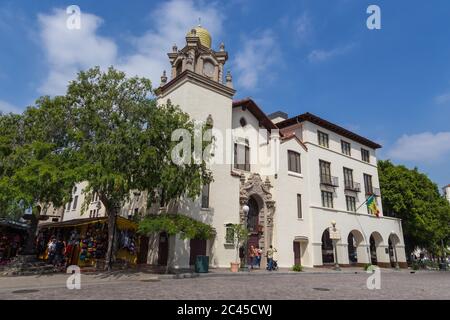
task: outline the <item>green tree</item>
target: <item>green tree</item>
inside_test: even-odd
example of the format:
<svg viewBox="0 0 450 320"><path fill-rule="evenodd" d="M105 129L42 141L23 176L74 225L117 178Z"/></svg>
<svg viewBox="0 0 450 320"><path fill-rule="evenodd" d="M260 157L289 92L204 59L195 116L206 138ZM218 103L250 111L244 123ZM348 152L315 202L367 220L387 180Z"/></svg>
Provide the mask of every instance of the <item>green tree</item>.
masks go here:
<svg viewBox="0 0 450 320"><path fill-rule="evenodd" d="M176 165L171 160L171 150L178 142L171 139L173 129L184 129L194 135L194 122L177 107L170 104L157 106L149 80L142 78L127 78L124 73L111 68L103 73L98 67L80 73L69 85L65 95L52 98L42 97L21 116L8 115L0 117L0 205L5 207L19 203L25 207L32 206L35 213L50 203L58 207L69 201L72 188L78 182L87 181L88 185L83 191L86 195L86 203L90 201L93 194L97 193L105 208L108 219L108 247L106 258L108 262L113 261L113 241L116 218L119 209L128 201L133 190L148 190L148 205L152 204L159 198L164 205L184 195L194 197L200 193L202 185L212 180L204 161Z"/></svg>
<svg viewBox="0 0 450 320"><path fill-rule="evenodd" d="M49 203L61 205L67 200L69 192L74 184L73 162L67 145L68 141L67 134L69 126L64 108L60 102L61 98L51 99L47 97L43 97L36 101L35 107L30 107L21 115L8 114L0 116L0 209L5 215L18 217L19 212L27 208L32 208L31 223L28 240L24 252L30 254L34 252L34 237L40 212L46 209Z"/></svg>
<svg viewBox="0 0 450 320"><path fill-rule="evenodd" d="M449 244L450 224L450 205L442 196L439 192L438 186L434 183L424 174L419 172L417 168L409 169L402 165L395 165L388 160L378 162L379 175L382 194L382 199L383 209L386 214L395 216L402 219L406 251L410 254L416 247L425 248L430 252L437 255L442 255L442 243L446 248Z"/></svg>
<svg viewBox="0 0 450 320"><path fill-rule="evenodd" d="M64 102L70 110L70 117L74 124L72 148L76 151L78 166L77 170L80 181L88 181L88 186L84 191L87 195L86 201L89 201L92 194L96 192L105 207L108 218L109 238L106 259L109 262L113 260L113 237L117 212L129 198L133 190L147 190L149 206L158 201L166 205L169 200L178 198L185 194L193 198L200 193L201 185L210 181L210 174L204 162L197 164L193 161L182 165L175 165L171 158L172 149L179 141L172 141L172 132L176 129L184 129L194 135L194 122L177 107L170 104L157 106L154 98L150 81L143 78L126 78L125 74L112 68L103 73L98 67L84 72L80 72L77 80L70 83Z"/></svg>

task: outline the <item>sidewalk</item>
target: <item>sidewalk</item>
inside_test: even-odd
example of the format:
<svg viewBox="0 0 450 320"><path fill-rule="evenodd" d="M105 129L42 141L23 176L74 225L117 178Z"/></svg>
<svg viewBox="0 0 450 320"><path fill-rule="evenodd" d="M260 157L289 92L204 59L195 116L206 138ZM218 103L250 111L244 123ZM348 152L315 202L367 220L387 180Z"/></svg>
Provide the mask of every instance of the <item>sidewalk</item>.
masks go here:
<svg viewBox="0 0 450 320"><path fill-rule="evenodd" d="M302 272L294 272L287 268L281 268L277 271L260 270L256 269L249 271L241 271L235 274L226 268L210 268L208 273L195 273L192 271L181 271L177 274L158 274L146 271L124 270L120 270L109 272L100 272L82 273L81 278L84 285L96 285L108 283L127 282L155 282L163 280L174 279L218 277L234 277L263 276L268 277L286 275L294 275L303 276L323 274L347 275L354 274L363 274L367 272L360 268L346 267L341 269L341 271L336 271L330 268L304 268ZM41 289L46 288L65 287L69 274L60 273L50 274L27 276L16 276L0 277L0 292L6 290L35 287ZM381 269L381 273L409 273L412 271L408 269L395 270L394 269ZM417 271L420 272L428 272L426 271Z"/></svg>

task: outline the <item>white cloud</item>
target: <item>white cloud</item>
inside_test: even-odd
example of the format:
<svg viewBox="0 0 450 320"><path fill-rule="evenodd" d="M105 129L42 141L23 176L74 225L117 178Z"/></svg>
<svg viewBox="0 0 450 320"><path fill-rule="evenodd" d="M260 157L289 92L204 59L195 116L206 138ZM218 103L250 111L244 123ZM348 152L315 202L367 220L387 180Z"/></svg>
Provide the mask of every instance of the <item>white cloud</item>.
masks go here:
<svg viewBox="0 0 450 320"><path fill-rule="evenodd" d="M354 48L354 44L350 44L342 47L338 47L327 51L328 50L321 50L317 49L310 52L311 53L307 56L309 61L314 63L318 62L322 62L333 58L337 56L345 54L349 52Z"/></svg>
<svg viewBox="0 0 450 320"><path fill-rule="evenodd" d="M279 50L277 46L275 37L272 31L268 30L262 32L261 37L255 37L251 39L243 39L244 46L240 51L236 53L233 65L236 69L237 75L237 84L245 89L254 89L258 86L260 78L267 78L270 72L271 67L278 61L279 54Z"/></svg>
<svg viewBox="0 0 450 320"><path fill-rule="evenodd" d="M129 76L140 75L151 79L155 88L159 83L159 78L163 70L170 68L166 53L170 51L174 43L178 44L180 48L184 45L184 38L188 30L198 23L198 17L202 18L202 25L209 30L214 37L219 37L221 32L223 17L214 4L197 4L193 1L174 0L164 3L158 7L150 14L151 28L141 35L128 38L132 53L126 56L119 56L117 43L112 39L99 35L99 29L103 22L100 17L83 11L81 13L81 30L70 30L65 26L68 16L64 10L55 10L50 14L39 14L40 34L49 65L49 73L46 80L39 89L40 93L54 95L64 93L68 82L75 77L76 72L98 65L103 68L113 65L118 69L125 71Z"/></svg>
<svg viewBox="0 0 450 320"><path fill-rule="evenodd" d="M0 101L0 113L6 114L7 113L15 113L17 114L22 113L23 109L13 105L5 101L1 100Z"/></svg>
<svg viewBox="0 0 450 320"><path fill-rule="evenodd" d="M440 95L435 98L435 102L438 104L445 104L450 102L450 93L445 93Z"/></svg>
<svg viewBox="0 0 450 320"><path fill-rule="evenodd" d="M197 19L200 17L202 26L208 29L213 38L213 47L214 41L220 39L224 17L215 4L210 4L198 5L192 1L173 0L163 4L151 13L151 20L154 24L152 29L145 32L142 36L131 39L136 51L135 53L129 56L121 58L118 68L125 71L130 75L134 75L145 76L151 79L155 88L159 83L161 74L163 70L167 70L169 75L170 66L167 56L167 52L170 52L173 44L177 44L180 49L184 46L186 33L194 26L199 23Z"/></svg>
<svg viewBox="0 0 450 320"><path fill-rule="evenodd" d="M46 80L39 89L40 93L54 95L64 93L68 81L74 78L76 73L80 70L96 66L107 67L111 65L116 61L117 55L117 47L113 40L97 35L98 29L103 22L102 19L92 14L82 12L81 19L81 28L71 30L66 27L66 23L68 16L64 10L56 9L50 14L39 14L38 19L41 30L40 35L48 61L49 67L49 73Z"/></svg>
<svg viewBox="0 0 450 320"><path fill-rule="evenodd" d="M425 132L423 133L408 135L404 135L398 139L392 149L388 152L388 156L396 160L411 161L420 161L429 162L441 160L450 155L450 132L441 132L434 134L430 132Z"/></svg>

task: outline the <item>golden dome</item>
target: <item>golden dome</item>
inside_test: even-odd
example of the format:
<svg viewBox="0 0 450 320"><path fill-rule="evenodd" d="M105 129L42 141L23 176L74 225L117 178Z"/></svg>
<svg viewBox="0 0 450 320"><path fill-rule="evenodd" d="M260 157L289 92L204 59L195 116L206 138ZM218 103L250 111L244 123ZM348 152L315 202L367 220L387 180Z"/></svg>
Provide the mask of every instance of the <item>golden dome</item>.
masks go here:
<svg viewBox="0 0 450 320"><path fill-rule="evenodd" d="M211 36L207 29L204 28L199 25L187 33L187 36L191 36L190 37L194 36L199 37L200 41L201 44L209 48L211 48ZM195 30L195 35L193 34L192 30Z"/></svg>

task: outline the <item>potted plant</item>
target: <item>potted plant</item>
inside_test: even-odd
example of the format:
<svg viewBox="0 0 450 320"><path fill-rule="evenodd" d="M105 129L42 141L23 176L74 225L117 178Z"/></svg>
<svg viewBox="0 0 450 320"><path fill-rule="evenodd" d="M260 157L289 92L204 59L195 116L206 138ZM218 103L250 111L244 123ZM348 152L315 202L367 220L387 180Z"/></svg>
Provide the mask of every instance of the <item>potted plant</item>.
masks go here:
<svg viewBox="0 0 450 320"><path fill-rule="evenodd" d="M240 248L245 242L248 238L248 232L246 228L241 224L233 224L232 226L233 234L234 246L236 250L236 258L235 262L230 262L231 268L231 272L238 272L240 264L239 259L239 250Z"/></svg>

